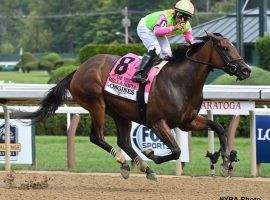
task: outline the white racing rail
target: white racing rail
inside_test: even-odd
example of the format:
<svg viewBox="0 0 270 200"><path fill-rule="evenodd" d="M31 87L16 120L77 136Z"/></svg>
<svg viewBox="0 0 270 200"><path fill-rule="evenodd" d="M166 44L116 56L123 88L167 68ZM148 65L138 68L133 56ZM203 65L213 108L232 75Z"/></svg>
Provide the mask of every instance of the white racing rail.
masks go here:
<svg viewBox="0 0 270 200"><path fill-rule="evenodd" d="M252 100L258 102L262 101L263 102L269 102L270 98L270 86L247 86L225 85L205 85L203 91L204 100L239 100L250 101ZM29 102L30 103L38 101L43 98L52 87L56 85L52 84L12 84L4 83L0 85L0 101L6 103L11 102L15 102L20 103L21 101L25 103ZM69 97L71 101L71 96L69 93Z"/></svg>
<svg viewBox="0 0 270 200"><path fill-rule="evenodd" d="M7 84L3 83L5 84L0 84L0 102L3 103L35 103L41 100L48 92L54 85L52 84Z"/></svg>

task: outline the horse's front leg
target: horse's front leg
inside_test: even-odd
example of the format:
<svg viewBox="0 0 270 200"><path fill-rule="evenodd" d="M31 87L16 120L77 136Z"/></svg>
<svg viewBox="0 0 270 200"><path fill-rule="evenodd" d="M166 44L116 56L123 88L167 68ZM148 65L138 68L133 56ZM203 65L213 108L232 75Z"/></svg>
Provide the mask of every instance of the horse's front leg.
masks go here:
<svg viewBox="0 0 270 200"><path fill-rule="evenodd" d="M156 175L153 170L149 167L145 161L140 158L140 157L135 151L132 147L131 142L130 136L131 126L131 121L127 120L116 113L115 112L111 112L108 110L107 112L112 116L115 122L117 129L117 143L119 147L125 151L129 156L137 165L139 167L140 171L146 173L146 177L150 180L157 181L157 179ZM130 169L123 156L119 157L121 158L120 163L122 164L121 169L121 173L124 178L128 178L129 177Z"/></svg>
<svg viewBox="0 0 270 200"><path fill-rule="evenodd" d="M176 160L179 159L181 152L181 151L173 135L172 134L170 129L165 120L161 120L151 125L153 126L149 127L154 131L158 138L171 150L171 154L163 156L159 156L155 155L154 154L153 150L147 150L143 152L148 158L153 160L156 164L158 164L172 160Z"/></svg>
<svg viewBox="0 0 270 200"><path fill-rule="evenodd" d="M183 128L185 129L193 131L200 130L205 130L209 128L217 133L220 143L220 148L223 161L223 163L221 166L221 172L223 176L227 176L231 173L232 169L232 162L236 161L236 156L237 152L235 151L230 152L228 147L227 138L227 137L223 128L220 124L206 118L200 115L196 115L198 116L190 123L188 124ZM216 154L211 155L212 157L210 158L213 163L217 162L219 152L214 153Z"/></svg>

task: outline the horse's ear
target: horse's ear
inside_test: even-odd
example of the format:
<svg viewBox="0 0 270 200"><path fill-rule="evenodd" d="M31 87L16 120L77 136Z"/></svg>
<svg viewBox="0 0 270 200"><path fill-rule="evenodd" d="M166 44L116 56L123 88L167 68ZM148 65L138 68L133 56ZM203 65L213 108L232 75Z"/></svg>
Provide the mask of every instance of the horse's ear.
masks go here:
<svg viewBox="0 0 270 200"><path fill-rule="evenodd" d="M196 37L195 39L204 41L205 42L209 40L210 40L209 34L205 29L204 31L206 34L206 36L200 37Z"/></svg>
<svg viewBox="0 0 270 200"><path fill-rule="evenodd" d="M200 37L195 37L196 40L201 40L205 42L211 40L211 39L215 41L217 38L216 37L221 35L222 34L217 34L217 36L215 32L215 34L211 33L208 33L205 29L204 31L206 34L206 36Z"/></svg>
<svg viewBox="0 0 270 200"><path fill-rule="evenodd" d="M205 29L204 31L206 34L206 36L199 37L195 37L196 40L201 40L205 42L209 40L209 38L210 40L209 35Z"/></svg>

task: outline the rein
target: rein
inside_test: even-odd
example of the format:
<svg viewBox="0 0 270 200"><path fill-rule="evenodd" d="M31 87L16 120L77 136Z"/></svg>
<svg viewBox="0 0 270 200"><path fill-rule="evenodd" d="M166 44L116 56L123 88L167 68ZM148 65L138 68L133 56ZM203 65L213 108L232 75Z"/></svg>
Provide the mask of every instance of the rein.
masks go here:
<svg viewBox="0 0 270 200"><path fill-rule="evenodd" d="M188 54L192 48L191 46L186 52L186 55L185 55L187 59L193 62L206 65L209 66L215 67L217 65L214 65L214 64L201 61L191 58Z"/></svg>
<svg viewBox="0 0 270 200"><path fill-rule="evenodd" d="M237 68L237 66L232 63L238 61L243 60L243 58L238 58L230 60L220 49L220 48L217 47L213 41L211 39L212 45L218 53L224 62L225 64L225 66L220 67L216 65L211 63L198 60L194 59L189 56L189 52L191 51L192 47L192 46L186 51L186 55L185 55L187 59L193 62L206 65L212 67L216 67L221 69L227 72L232 75L232 74L236 72ZM219 42L223 39L221 39L217 41Z"/></svg>

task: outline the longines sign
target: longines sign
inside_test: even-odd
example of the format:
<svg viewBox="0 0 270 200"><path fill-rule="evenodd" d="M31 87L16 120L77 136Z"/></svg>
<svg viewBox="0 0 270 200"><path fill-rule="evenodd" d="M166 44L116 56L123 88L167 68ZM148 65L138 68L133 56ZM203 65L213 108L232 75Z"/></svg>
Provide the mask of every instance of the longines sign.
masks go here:
<svg viewBox="0 0 270 200"><path fill-rule="evenodd" d="M10 119L10 143L11 153L10 157L11 163L22 164L31 164L33 163L32 152L33 151L32 146L32 130L31 126L27 126L23 124L22 125L22 121ZM0 163L4 163L5 161L5 123L3 119L0 119ZM30 120L23 120L26 122L30 122Z"/></svg>
<svg viewBox="0 0 270 200"><path fill-rule="evenodd" d="M255 115L256 125L256 149L257 163L270 163L270 116L268 115Z"/></svg>

